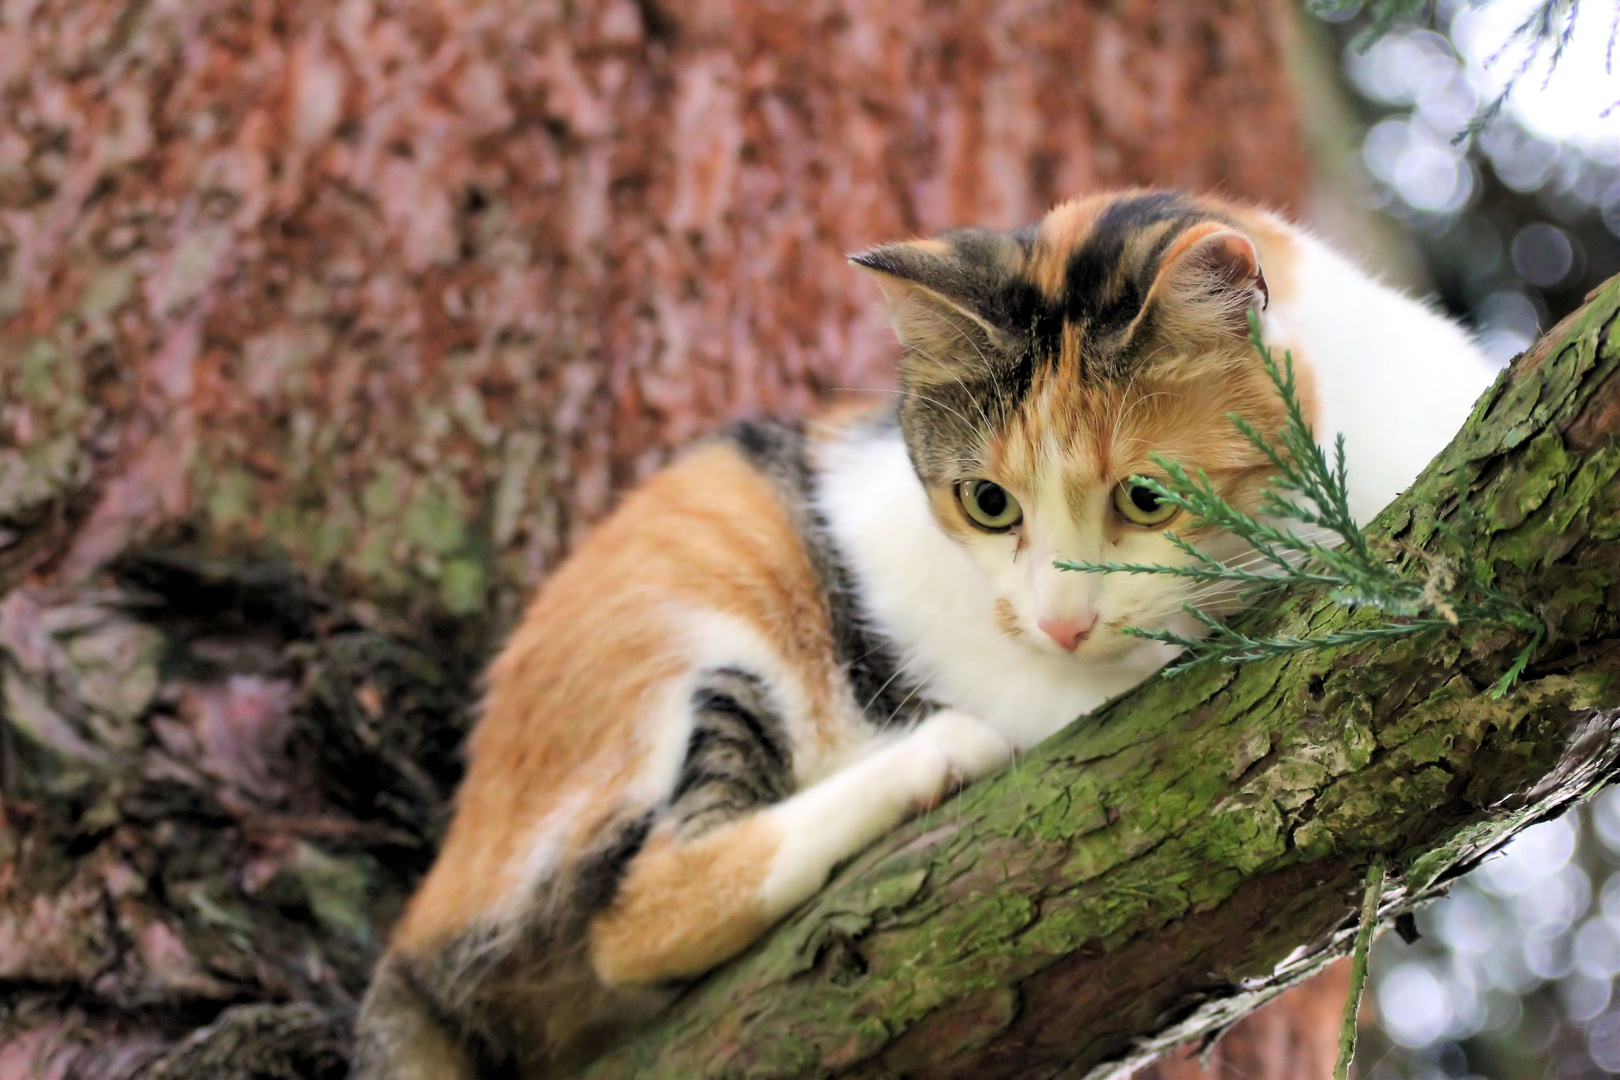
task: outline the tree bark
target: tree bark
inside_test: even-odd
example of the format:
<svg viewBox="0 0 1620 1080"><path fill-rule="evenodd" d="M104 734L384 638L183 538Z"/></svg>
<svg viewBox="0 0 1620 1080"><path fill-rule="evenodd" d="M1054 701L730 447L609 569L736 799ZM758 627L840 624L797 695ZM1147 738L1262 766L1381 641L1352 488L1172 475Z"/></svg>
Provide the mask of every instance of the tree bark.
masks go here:
<svg viewBox="0 0 1620 1080"><path fill-rule="evenodd" d="M1111 5L867 0L527 3L211 0L171 6L99 0L14 3L0 22L0 326L9 453L0 472L0 588L27 573L77 583L132 545L186 537L211 554L282 553L316 581L384 608L499 622L621 490L693 438L738 415L800 413L833 389L891 387L891 338L845 252L965 223L1016 228L1074 192L1138 182L1218 189L1288 209L1304 205L1307 172L1281 50L1292 12L1281 0L1153 0Z"/></svg>
<svg viewBox="0 0 1620 1080"><path fill-rule="evenodd" d="M1208 1037L1349 948L1365 865L1378 853L1391 860L1381 919L1410 910L1524 827L1558 813L1620 769L1620 278L1612 280L1502 376L1449 447L1367 531L1417 574L1456 554L1436 523L1461 527L1464 501L1475 519L1470 549L1500 588L1525 601L1544 621L1550 635L1510 694L1497 701L1484 693L1525 643L1509 632L1478 630L1317 652L1151 680L1039 747L1005 774L976 786L857 857L823 893L742 959L707 979L652 1028L592 1066L592 1076L1120 1076L1185 1040ZM1256 636L1349 628L1381 617L1320 595L1292 594L1245 615L1240 624Z"/></svg>

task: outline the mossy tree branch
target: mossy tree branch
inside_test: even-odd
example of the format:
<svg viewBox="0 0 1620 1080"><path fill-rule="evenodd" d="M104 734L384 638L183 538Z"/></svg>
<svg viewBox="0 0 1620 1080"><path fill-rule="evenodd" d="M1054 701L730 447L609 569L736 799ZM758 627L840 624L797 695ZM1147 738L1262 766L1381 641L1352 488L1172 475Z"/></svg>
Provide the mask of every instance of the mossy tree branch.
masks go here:
<svg viewBox="0 0 1620 1080"><path fill-rule="evenodd" d="M1620 752L1620 278L1518 360L1481 401L1457 438L1367 532L1415 558L1446 552L1463 499L1473 519L1472 552L1496 587L1531 607L1549 633L1514 689L1499 701L1485 694L1525 644L1514 632L1475 630L1330 649L1152 680L857 858L823 893L748 954L698 986L655 1026L593 1067L593 1076L1115 1075L1186 1039L1211 1035L1350 948L1365 868L1378 855L1390 865L1380 911L1386 920L1428 898L1515 833L1562 810L1615 773ZM1245 614L1238 627L1257 636L1347 630L1382 616L1301 591Z"/></svg>

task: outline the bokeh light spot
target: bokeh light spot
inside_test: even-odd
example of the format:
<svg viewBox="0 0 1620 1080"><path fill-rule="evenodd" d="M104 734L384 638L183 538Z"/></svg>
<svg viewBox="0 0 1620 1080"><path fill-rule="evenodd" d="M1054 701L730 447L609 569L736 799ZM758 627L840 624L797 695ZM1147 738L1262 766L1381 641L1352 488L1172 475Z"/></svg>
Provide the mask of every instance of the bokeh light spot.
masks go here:
<svg viewBox="0 0 1620 1080"><path fill-rule="evenodd" d="M1563 281L1569 274L1574 265L1574 250L1570 237L1559 227L1543 222L1537 222L1524 226L1515 236L1510 250L1515 270L1526 280L1540 287L1552 287Z"/></svg>

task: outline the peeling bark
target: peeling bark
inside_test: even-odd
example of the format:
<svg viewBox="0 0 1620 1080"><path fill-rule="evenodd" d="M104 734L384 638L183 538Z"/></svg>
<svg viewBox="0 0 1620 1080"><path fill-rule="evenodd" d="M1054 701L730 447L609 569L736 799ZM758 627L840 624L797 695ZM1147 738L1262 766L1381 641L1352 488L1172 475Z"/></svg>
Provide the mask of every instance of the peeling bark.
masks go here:
<svg viewBox="0 0 1620 1080"><path fill-rule="evenodd" d="M1438 556L1448 554L1436 522L1458 523L1461 499L1477 517L1473 551L1500 587L1533 607L1551 635L1513 691L1500 701L1484 694L1522 646L1510 633L1471 631L1155 678L1039 747L1007 773L975 787L856 858L824 892L742 959L707 979L654 1027L592 1066L593 1076L1109 1076L1125 1074L1175 1044L1212 1035L1349 948L1364 867L1377 852L1391 860L1381 919L1410 910L1520 830L1561 811L1620 770L1620 279L1613 279L1502 376L1449 447L1369 529L1370 535ZM1241 623L1257 636L1355 626L1378 616L1298 593L1245 614Z"/></svg>
<svg viewBox="0 0 1620 1080"><path fill-rule="evenodd" d="M405 627L346 611L281 568L130 552L110 584L88 589L22 585L0 601L0 786L0 1076L341 1076L345 1070L349 1019L387 926L431 858L454 781L474 667L446 638L431 651Z"/></svg>

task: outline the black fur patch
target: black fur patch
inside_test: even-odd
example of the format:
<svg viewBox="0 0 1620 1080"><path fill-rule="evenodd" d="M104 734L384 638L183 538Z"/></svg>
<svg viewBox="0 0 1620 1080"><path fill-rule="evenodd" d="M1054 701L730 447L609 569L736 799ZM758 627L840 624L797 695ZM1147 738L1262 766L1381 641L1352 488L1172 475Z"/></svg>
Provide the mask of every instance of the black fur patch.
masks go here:
<svg viewBox="0 0 1620 1080"><path fill-rule="evenodd" d="M1033 242L1034 233L1025 230L1012 234L981 228L957 228L940 233L937 239L950 247L949 255L936 254L907 244L885 245L851 257L852 263L918 284L977 316L983 322L1006 334L1028 333L1034 324L1049 314L1055 315L1034 284L1021 276L1015 269Z"/></svg>
<svg viewBox="0 0 1620 1080"><path fill-rule="evenodd" d="M1202 221L1221 220L1220 216L1197 206L1178 192L1157 192L1116 201L1101 214L1087 238L1069 257L1065 280L1064 319L1082 326L1087 375L1103 378L1125 378L1153 343L1153 311L1144 311L1147 294L1159 272L1165 252L1189 228ZM1131 239L1144 231L1168 223L1151 245L1130 246ZM1142 320L1126 341L1125 332L1140 315Z"/></svg>
<svg viewBox="0 0 1620 1080"><path fill-rule="evenodd" d="M793 792L792 754L780 715L761 677L732 667L705 672L692 700L693 725L683 766L671 798L673 818L684 832L699 832L735 818L755 808L781 801Z"/></svg>
<svg viewBox="0 0 1620 1080"><path fill-rule="evenodd" d="M806 457L805 438L801 427L773 421L735 423L728 432L752 464L772 481L797 527L820 583L838 662L846 673L856 700L870 722L879 726L906 725L939 707L921 695L917 684L903 675L894 645L868 625L859 606L853 574L831 535L825 519L815 507L816 481ZM893 413L880 423L894 424Z"/></svg>
<svg viewBox="0 0 1620 1080"><path fill-rule="evenodd" d="M1099 217L1087 239L1069 256L1065 280L1064 319L1084 323L1093 335L1111 335L1123 330L1138 314L1157 268L1157 256L1140 266L1124 265L1128 240L1141 231L1165 221L1177 221L1187 225L1203 216L1194 210L1184 196L1173 192L1159 192L1115 201ZM1161 238L1154 255L1161 254L1167 241L1182 230L1173 227Z"/></svg>
<svg viewBox="0 0 1620 1080"><path fill-rule="evenodd" d="M483 990L510 960L512 947L494 927L482 926L465 931L443 946L423 956L389 956L382 960L369 995L385 992L413 1000L474 1063L477 1075L496 1077L511 1076L511 1055L499 1048L510 1043L501 1038L501 1019L479 1005L484 1004Z"/></svg>
<svg viewBox="0 0 1620 1080"><path fill-rule="evenodd" d="M946 254L907 244L887 245L853 257L854 263L917 283L969 311L999 332L992 347L962 358L961 385L955 379L932 380L923 389L936 403L907 401L901 412L912 444L934 430L943 441L936 455L921 447L922 456L930 460L958 451L968 435L954 415L987 416L992 424L1001 424L1021 405L1037 372L1058 360L1066 327L1078 327L1082 344L1082 378L1110 380L1127 377L1144 352L1139 346L1152 337L1151 331L1124 336L1143 308L1165 252L1185 229L1199 222L1225 219L1176 191L1156 191L1117 199L1104 208L1084 240L1067 256L1061 300L1050 301L1016 269L1039 241L1039 222L1007 234L985 229L957 229L940 233L937 239L950 246ZM1151 243L1131 241L1168 223ZM913 413L928 414L925 423L915 423Z"/></svg>
<svg viewBox="0 0 1620 1080"><path fill-rule="evenodd" d="M886 245L852 258L853 263L916 283L971 314L972 318L940 307L939 320L957 327L961 340L927 354L933 362L922 365L901 361L902 397L898 412L913 463L929 485L942 485L958 479L964 447L975 446L1010 420L1030 391L1038 365L1054 361L1062 329L1061 307L1048 301L1020 269L1035 243L1038 225L1012 234L986 229L954 229L939 234L942 251L905 244Z"/></svg>
<svg viewBox="0 0 1620 1080"><path fill-rule="evenodd" d="M956 293L944 293L1005 334L1027 333L1049 314L1049 306L1034 284L1009 269L1009 247L1016 247L1021 256L1025 249L1016 236L985 229L956 229L942 233L939 238L950 245L955 256L954 274L963 284Z"/></svg>
<svg viewBox="0 0 1620 1080"><path fill-rule="evenodd" d="M655 815L650 812L615 826L581 860L575 872L571 916L584 920L612 904L630 863L643 847L654 823Z"/></svg>

